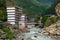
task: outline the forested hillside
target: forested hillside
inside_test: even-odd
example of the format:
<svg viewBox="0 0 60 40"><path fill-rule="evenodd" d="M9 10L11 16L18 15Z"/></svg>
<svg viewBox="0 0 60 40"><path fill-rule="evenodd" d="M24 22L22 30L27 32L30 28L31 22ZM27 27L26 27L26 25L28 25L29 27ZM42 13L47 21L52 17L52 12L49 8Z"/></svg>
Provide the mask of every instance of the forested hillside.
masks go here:
<svg viewBox="0 0 60 40"><path fill-rule="evenodd" d="M52 6L48 8L45 12L45 14L51 14L56 15L55 8L58 3L60 3L60 0L54 0L53 4L50 5Z"/></svg>
<svg viewBox="0 0 60 40"><path fill-rule="evenodd" d="M43 0L15 0L15 2L18 6L23 7L23 12L32 17L33 15L37 16L37 15L41 16L39 15L44 15L45 11L50 7L52 6L50 5L54 2L53 1L49 1L45 0L41 1Z"/></svg>

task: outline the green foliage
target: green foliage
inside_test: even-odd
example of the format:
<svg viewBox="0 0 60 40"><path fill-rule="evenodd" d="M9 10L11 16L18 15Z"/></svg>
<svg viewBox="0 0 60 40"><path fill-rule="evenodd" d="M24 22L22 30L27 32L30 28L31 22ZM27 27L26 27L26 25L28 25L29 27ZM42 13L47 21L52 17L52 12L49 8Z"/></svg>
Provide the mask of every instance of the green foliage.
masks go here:
<svg viewBox="0 0 60 40"><path fill-rule="evenodd" d="M14 0L15 3L19 6L23 8L23 12L27 14L28 16L33 17L35 17L37 15L44 15L45 10L46 10L50 7L50 3L46 4L38 1L36 0ZM33 15L34 15L35 16L33 16Z"/></svg>
<svg viewBox="0 0 60 40"><path fill-rule="evenodd" d="M46 27L47 27L51 25L52 24L56 23L58 19L56 18L59 18L55 16L53 17L52 15L50 18L49 16L44 25Z"/></svg>
<svg viewBox="0 0 60 40"><path fill-rule="evenodd" d="M10 31L10 28L8 27L4 28L3 27L3 31L7 33L8 32Z"/></svg>
<svg viewBox="0 0 60 40"><path fill-rule="evenodd" d="M14 35L14 33L12 32L8 32L7 34L6 32L6 37L11 40L13 39Z"/></svg>
<svg viewBox="0 0 60 40"><path fill-rule="evenodd" d="M16 25L13 29L17 29Z"/></svg>
<svg viewBox="0 0 60 40"><path fill-rule="evenodd" d="M36 17L34 21L38 23L39 19L40 21L40 16L38 17Z"/></svg>
<svg viewBox="0 0 60 40"><path fill-rule="evenodd" d="M60 0L54 0L54 5L53 3L54 8L59 2L60 4Z"/></svg>
<svg viewBox="0 0 60 40"><path fill-rule="evenodd" d="M43 24L43 28L46 21L48 18L48 16L42 16L42 21L41 21Z"/></svg>
<svg viewBox="0 0 60 40"><path fill-rule="evenodd" d="M7 38L11 40L12 40L13 36L14 38L14 33L11 31L9 27L4 28L2 29L6 34L6 38Z"/></svg>
<svg viewBox="0 0 60 40"><path fill-rule="evenodd" d="M6 6L5 1L6 0L0 0L0 7L2 7Z"/></svg>
<svg viewBox="0 0 60 40"><path fill-rule="evenodd" d="M4 33L5 31L6 37L6 38L12 40L13 36L14 38L14 34L11 30L10 27L5 24L7 23L0 23L0 28ZM1 32L0 35L1 37ZM5 25L5 26L4 27L4 25Z"/></svg>
<svg viewBox="0 0 60 40"><path fill-rule="evenodd" d="M7 16L6 11L6 5L5 0L0 0L0 20L5 21L6 21L7 17L6 14Z"/></svg>
<svg viewBox="0 0 60 40"><path fill-rule="evenodd" d="M0 29L4 28L3 27L2 23L1 25L0 23Z"/></svg>
<svg viewBox="0 0 60 40"><path fill-rule="evenodd" d="M50 5L52 6L48 8L45 12L45 14L52 14L57 15L55 11L55 8L58 3L60 3L60 0L54 0L54 3Z"/></svg>
<svg viewBox="0 0 60 40"><path fill-rule="evenodd" d="M0 37L2 33L0 31Z"/></svg>

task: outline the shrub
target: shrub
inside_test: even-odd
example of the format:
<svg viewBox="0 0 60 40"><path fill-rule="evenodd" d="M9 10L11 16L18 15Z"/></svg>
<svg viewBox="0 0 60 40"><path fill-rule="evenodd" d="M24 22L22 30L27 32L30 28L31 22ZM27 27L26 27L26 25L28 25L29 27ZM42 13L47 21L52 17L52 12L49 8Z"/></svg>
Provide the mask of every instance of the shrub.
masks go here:
<svg viewBox="0 0 60 40"><path fill-rule="evenodd" d="M12 32L8 32L7 34L6 32L6 37L11 40L13 39L14 35L14 33Z"/></svg>
<svg viewBox="0 0 60 40"><path fill-rule="evenodd" d="M48 18L48 16L43 16L42 19L41 23L42 21L43 24L43 28L46 21Z"/></svg>
<svg viewBox="0 0 60 40"><path fill-rule="evenodd" d="M49 16L44 25L45 26L47 27L54 23L56 23L58 19L57 18L59 17L55 16L51 16L50 18Z"/></svg>
<svg viewBox="0 0 60 40"><path fill-rule="evenodd" d="M11 31L9 27L4 28L2 29L6 34L6 38L7 38L11 40L12 40L13 36L14 38L14 33Z"/></svg>

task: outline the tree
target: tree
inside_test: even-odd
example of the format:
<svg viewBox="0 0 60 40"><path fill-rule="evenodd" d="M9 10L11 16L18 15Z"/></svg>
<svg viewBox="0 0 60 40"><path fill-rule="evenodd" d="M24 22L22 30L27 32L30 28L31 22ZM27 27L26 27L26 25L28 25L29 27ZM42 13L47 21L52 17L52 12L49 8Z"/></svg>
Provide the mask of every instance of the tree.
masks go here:
<svg viewBox="0 0 60 40"><path fill-rule="evenodd" d="M50 6L50 4L46 4L41 2L37 0L14 0L15 3L19 6L23 8L23 13L24 13L31 17L34 17L37 15L44 15L45 10ZM34 15L35 16L33 16L33 15Z"/></svg>
<svg viewBox="0 0 60 40"><path fill-rule="evenodd" d="M59 2L60 4L60 0L54 0L54 1L53 5L56 6Z"/></svg>
<svg viewBox="0 0 60 40"><path fill-rule="evenodd" d="M52 6L48 8L45 12L45 14L49 14L47 15L51 14L49 15L53 14L51 15L57 15L55 11L55 8L58 3L60 3L60 0L54 0L53 4L50 5Z"/></svg>
<svg viewBox="0 0 60 40"><path fill-rule="evenodd" d="M6 4L5 0L0 0L0 20L5 21L6 21L7 18L6 13L6 6L5 2Z"/></svg>

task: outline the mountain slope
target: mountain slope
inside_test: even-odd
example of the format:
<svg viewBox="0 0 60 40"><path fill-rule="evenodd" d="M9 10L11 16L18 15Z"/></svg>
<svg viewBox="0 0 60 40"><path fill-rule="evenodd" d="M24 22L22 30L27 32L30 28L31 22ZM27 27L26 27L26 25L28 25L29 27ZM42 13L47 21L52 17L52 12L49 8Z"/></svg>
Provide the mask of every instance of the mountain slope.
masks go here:
<svg viewBox="0 0 60 40"><path fill-rule="evenodd" d="M50 6L51 8L51 3L54 3L50 0L14 0L14 1L18 6L23 7L23 12L30 16L36 15L34 16L39 15L43 15L45 10L47 10Z"/></svg>
<svg viewBox="0 0 60 40"><path fill-rule="evenodd" d="M43 3L53 3L55 1L53 0L36 0Z"/></svg>

